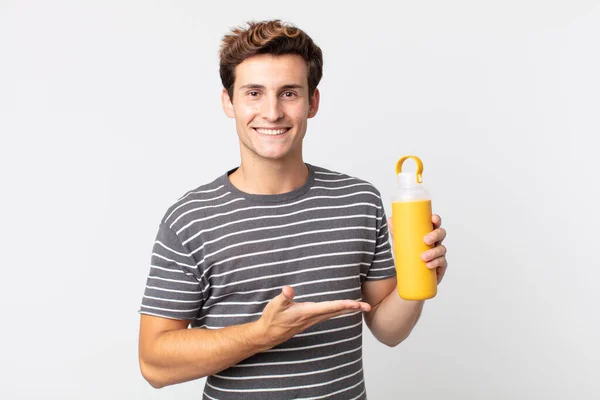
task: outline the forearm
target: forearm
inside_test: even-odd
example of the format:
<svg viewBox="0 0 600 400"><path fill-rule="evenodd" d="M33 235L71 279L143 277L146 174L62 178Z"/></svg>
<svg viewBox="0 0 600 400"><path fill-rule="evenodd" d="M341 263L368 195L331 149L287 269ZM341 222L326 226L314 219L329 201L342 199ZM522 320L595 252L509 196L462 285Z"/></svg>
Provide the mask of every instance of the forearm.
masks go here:
<svg viewBox="0 0 600 400"><path fill-rule="evenodd" d="M367 324L375 337L381 342L389 346L395 346L404 340L410 333L416 324L421 314L424 305L424 301L409 301L401 298L395 289L389 294L370 312L365 315Z"/></svg>
<svg viewBox="0 0 600 400"><path fill-rule="evenodd" d="M216 330L200 329L180 329L164 332L160 334L140 347L140 362L143 375L154 387L161 387L205 377L219 372L257 353L268 350L271 346L267 345L256 323L249 323Z"/></svg>

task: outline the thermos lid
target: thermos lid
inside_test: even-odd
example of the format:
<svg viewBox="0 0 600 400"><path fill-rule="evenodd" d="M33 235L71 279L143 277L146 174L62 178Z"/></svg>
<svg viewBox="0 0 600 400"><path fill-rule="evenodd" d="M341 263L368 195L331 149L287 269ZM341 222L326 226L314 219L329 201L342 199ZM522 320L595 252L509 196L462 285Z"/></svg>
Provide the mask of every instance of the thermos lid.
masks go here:
<svg viewBox="0 0 600 400"><path fill-rule="evenodd" d="M402 186L415 186L422 183L423 164L421 160L416 156L411 155L407 155L399 159L396 165L396 172L398 179L398 183ZM417 165L417 169L415 173L406 172L402 172L402 164L409 158L414 160Z"/></svg>

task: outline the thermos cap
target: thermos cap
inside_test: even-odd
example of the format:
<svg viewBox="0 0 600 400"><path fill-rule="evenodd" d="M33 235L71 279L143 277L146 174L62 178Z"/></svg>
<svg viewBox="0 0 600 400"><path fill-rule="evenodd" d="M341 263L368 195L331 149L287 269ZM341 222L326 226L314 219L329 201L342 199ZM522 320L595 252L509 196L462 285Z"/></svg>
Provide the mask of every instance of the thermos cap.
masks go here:
<svg viewBox="0 0 600 400"><path fill-rule="evenodd" d="M396 173L398 177L398 183L402 186L414 186L422 183L423 163L417 156L408 155L399 159L396 165ZM402 164L409 158L414 160L417 165L417 169L416 173L406 173L402 172Z"/></svg>

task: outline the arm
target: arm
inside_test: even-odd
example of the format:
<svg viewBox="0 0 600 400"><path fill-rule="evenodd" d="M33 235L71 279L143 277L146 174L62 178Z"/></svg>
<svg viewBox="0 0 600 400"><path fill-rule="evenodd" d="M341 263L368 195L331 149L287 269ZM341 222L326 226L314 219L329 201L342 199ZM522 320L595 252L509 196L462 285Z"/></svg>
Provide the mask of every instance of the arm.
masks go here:
<svg viewBox="0 0 600 400"><path fill-rule="evenodd" d="M399 297L396 290L396 277L386 279L366 282L362 284L362 292L363 300L371 305L372 309L370 313L364 313L365 322L375 337L381 342L391 347L396 346L408 336L416 324L421 314L424 303L424 301L407 301Z"/></svg>
<svg viewBox="0 0 600 400"><path fill-rule="evenodd" d="M177 320L146 315L141 316L139 343L139 361L142 374L151 385L156 388L201 378L221 371L259 352L263 352L287 340L300 332L317 323L333 317L358 310L367 311L371 309L368 304L350 300L344 300L315 303L293 303L294 292L292 288L285 286L280 294L267 304L259 320L249 323L215 330L201 329L187 329L189 320Z"/></svg>
<svg viewBox="0 0 600 400"><path fill-rule="evenodd" d="M199 329L186 329L190 321L182 320L175 320L142 314L140 324L139 351L140 368L143 376L153 387L157 388L200 378L213 374L234 365L258 352L264 351L270 348L262 337L257 322L229 327L217 330Z"/></svg>
<svg viewBox="0 0 600 400"><path fill-rule="evenodd" d="M416 324L421 314L425 301L410 301L400 298L396 290L396 277L386 279L363 282L362 291L363 300L371 305L372 311L364 315L366 324L379 341L389 346L395 346L407 338ZM447 268L446 249L442 244L447 232L441 226L441 218L437 215L433 215L432 220L434 231L428 234L424 239L425 243L436 245L433 249L429 250L422 254L422 258L429 269L436 269L438 285L441 281ZM387 222L390 227L392 222L390 217Z"/></svg>

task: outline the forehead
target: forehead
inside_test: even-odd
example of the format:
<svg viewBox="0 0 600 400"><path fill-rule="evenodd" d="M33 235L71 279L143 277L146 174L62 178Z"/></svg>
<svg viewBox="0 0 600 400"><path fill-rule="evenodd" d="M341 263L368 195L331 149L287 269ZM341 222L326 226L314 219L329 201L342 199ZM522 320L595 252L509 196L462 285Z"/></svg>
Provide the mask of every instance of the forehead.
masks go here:
<svg viewBox="0 0 600 400"><path fill-rule="evenodd" d="M308 86L308 67L306 62L301 56L292 54L280 55L261 54L248 58L236 67L235 87L238 87L249 84L262 85L266 87L278 87L293 84L297 85Z"/></svg>

